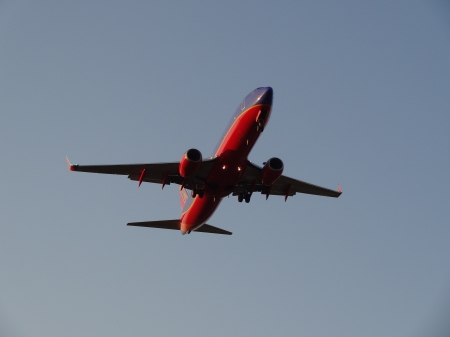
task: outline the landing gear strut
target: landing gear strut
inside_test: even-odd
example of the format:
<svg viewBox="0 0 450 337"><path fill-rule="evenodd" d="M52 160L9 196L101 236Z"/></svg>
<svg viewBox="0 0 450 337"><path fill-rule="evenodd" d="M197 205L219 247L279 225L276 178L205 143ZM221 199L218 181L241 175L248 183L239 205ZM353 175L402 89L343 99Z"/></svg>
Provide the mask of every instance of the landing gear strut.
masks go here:
<svg viewBox="0 0 450 337"><path fill-rule="evenodd" d="M269 111L265 110L260 110L256 119L257 125L257 131L263 132L264 130L264 122L267 118Z"/></svg>
<svg viewBox="0 0 450 337"><path fill-rule="evenodd" d="M264 124L263 126L262 122L258 122L257 127L257 131L263 132L264 130Z"/></svg>
<svg viewBox="0 0 450 337"><path fill-rule="evenodd" d="M198 194L199 198L203 198L204 194L204 189L200 188L193 188L195 189L191 190L191 195L194 199Z"/></svg>
<svg viewBox="0 0 450 337"><path fill-rule="evenodd" d="M249 203L251 198L251 196L252 194L248 192L244 192L246 193L240 193L238 196L238 202L242 202L244 199L246 203Z"/></svg>

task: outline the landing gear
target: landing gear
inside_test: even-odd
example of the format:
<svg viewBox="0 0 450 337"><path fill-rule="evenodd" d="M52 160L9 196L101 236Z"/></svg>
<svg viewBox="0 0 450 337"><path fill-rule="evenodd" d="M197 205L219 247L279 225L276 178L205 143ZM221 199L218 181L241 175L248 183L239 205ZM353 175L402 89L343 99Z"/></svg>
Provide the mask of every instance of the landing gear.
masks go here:
<svg viewBox="0 0 450 337"><path fill-rule="evenodd" d="M204 194L204 189L200 188L196 188L192 190L191 191L191 195L194 199L198 194L199 198L203 198Z"/></svg>
<svg viewBox="0 0 450 337"><path fill-rule="evenodd" d="M238 202L242 202L244 199L246 203L249 203L251 198L251 196L252 194L248 192L244 192L246 193L240 193L238 196Z"/></svg>
<svg viewBox="0 0 450 337"><path fill-rule="evenodd" d="M264 130L264 124L263 126L262 122L258 122L257 127L257 131L263 132Z"/></svg>
<svg viewBox="0 0 450 337"><path fill-rule="evenodd" d="M268 116L269 112L268 110L260 110L256 119L257 125L257 131L263 132L264 130L264 121L266 121Z"/></svg>

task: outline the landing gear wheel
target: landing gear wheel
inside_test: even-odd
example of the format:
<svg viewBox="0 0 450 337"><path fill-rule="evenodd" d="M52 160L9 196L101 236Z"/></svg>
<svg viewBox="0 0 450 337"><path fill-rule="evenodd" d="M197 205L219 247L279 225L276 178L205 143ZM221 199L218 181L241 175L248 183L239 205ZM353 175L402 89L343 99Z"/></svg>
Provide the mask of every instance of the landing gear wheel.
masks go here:
<svg viewBox="0 0 450 337"><path fill-rule="evenodd" d="M257 131L263 132L264 130L264 125L260 122L258 122L257 129Z"/></svg>
<svg viewBox="0 0 450 337"><path fill-rule="evenodd" d="M244 198L243 194L241 192L238 196L238 202L242 202Z"/></svg>
<svg viewBox="0 0 450 337"><path fill-rule="evenodd" d="M199 198L203 198L204 192L204 190L202 189L195 189L191 190L191 196L194 198L198 195Z"/></svg>
<svg viewBox="0 0 450 337"><path fill-rule="evenodd" d="M249 203L250 202L251 194L252 193L246 193L244 197L246 203Z"/></svg>

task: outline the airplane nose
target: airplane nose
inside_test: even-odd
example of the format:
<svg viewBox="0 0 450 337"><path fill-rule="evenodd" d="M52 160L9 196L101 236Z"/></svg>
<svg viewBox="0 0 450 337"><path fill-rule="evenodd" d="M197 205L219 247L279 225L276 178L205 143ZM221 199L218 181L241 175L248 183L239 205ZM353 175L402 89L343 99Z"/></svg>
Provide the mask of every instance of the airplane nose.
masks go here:
<svg viewBox="0 0 450 337"><path fill-rule="evenodd" d="M260 98L258 101L258 104L261 104L272 105L273 99L273 89L270 87L266 87Z"/></svg>

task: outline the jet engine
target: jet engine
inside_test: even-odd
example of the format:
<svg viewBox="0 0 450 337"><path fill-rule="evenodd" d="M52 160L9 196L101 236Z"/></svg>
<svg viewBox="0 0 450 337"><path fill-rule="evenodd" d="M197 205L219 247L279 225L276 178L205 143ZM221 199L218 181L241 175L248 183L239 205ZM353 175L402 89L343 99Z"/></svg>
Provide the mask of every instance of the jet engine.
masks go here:
<svg viewBox="0 0 450 337"><path fill-rule="evenodd" d="M187 177L191 176L197 171L200 166L202 162L202 156L200 151L196 149L189 149L182 157L180 161L179 168L179 172L182 177Z"/></svg>
<svg viewBox="0 0 450 337"><path fill-rule="evenodd" d="M262 184L267 185L272 185L282 174L284 167L282 160L278 158L274 157L273 157L266 162L262 170L261 177Z"/></svg>

